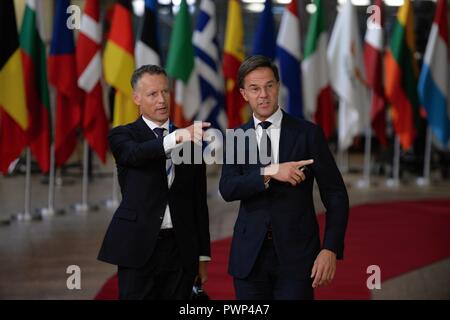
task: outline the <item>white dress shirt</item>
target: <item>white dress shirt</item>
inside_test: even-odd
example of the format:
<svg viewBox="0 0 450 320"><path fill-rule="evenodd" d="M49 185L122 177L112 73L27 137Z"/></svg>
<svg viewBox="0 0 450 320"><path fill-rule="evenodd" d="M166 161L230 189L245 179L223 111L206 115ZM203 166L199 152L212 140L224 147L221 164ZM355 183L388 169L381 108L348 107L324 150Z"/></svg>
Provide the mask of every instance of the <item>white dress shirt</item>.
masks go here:
<svg viewBox="0 0 450 320"><path fill-rule="evenodd" d="M165 135L163 139L163 145L167 157L176 145L176 141L175 132L169 133L169 119L163 125L159 125L148 119L143 116L141 117L144 121L152 131L156 128L162 128L166 129L165 131ZM173 228L173 226L171 218L169 205L167 204L163 220L161 225L161 229L166 229ZM173 163L170 168L170 172L167 176L168 180L168 187L170 188L172 184L175 177L175 172ZM170 158L166 160L171 162Z"/></svg>
<svg viewBox="0 0 450 320"><path fill-rule="evenodd" d="M170 155L173 149L180 145L176 143L176 131L169 133L169 118L163 125L159 125L152 121L142 116L142 118L147 125L152 131L156 128L162 128L166 129L165 134L163 138L163 145L167 160L171 162ZM165 211L163 220L161 224L161 229L166 229L173 228L173 226L171 218L169 205L167 204ZM174 166L172 163L170 172L168 175L168 186L170 189L175 177L175 173ZM207 256L200 256L200 261L209 261L212 259Z"/></svg>
<svg viewBox="0 0 450 320"><path fill-rule="evenodd" d="M268 119L264 120L272 123L270 127L267 129L267 133L271 141L271 147L274 163L279 163L279 144L281 128L281 125L283 114L280 107L276 110ZM260 146L263 129L259 124L262 121L256 118L254 114L253 115L254 123L255 127L256 135L258 145L258 149Z"/></svg>

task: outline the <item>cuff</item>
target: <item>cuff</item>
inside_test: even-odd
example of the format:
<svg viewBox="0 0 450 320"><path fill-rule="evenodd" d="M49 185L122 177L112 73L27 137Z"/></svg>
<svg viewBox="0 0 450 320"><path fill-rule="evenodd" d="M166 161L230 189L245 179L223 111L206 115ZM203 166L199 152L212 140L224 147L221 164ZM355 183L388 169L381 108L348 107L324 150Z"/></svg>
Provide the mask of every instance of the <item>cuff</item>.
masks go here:
<svg viewBox="0 0 450 320"><path fill-rule="evenodd" d="M179 144L176 143L176 131L173 132L164 137L163 144L164 150L167 156L168 155L169 155L173 149L179 145Z"/></svg>
<svg viewBox="0 0 450 320"><path fill-rule="evenodd" d="M199 259L199 261L211 261L211 257L207 256L200 256Z"/></svg>

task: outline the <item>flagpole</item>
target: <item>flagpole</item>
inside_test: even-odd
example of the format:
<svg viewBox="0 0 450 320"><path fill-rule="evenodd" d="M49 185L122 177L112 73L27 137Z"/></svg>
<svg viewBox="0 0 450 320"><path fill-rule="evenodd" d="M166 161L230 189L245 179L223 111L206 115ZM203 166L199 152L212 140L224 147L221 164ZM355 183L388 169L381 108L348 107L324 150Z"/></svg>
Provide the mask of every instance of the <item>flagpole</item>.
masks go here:
<svg viewBox="0 0 450 320"><path fill-rule="evenodd" d="M424 167L423 176L417 178L416 183L417 185L422 187L429 186L430 184L430 178L431 156L432 136L431 127L429 126L427 127L426 140L425 150L424 163Z"/></svg>
<svg viewBox="0 0 450 320"><path fill-rule="evenodd" d="M399 185L399 177L400 157L400 141L397 135L395 138L394 154L393 165L393 178L391 178L387 179L386 184L387 187L397 188Z"/></svg>
<svg viewBox="0 0 450 320"><path fill-rule="evenodd" d="M369 113L367 113L366 116L365 145L364 163L363 172L363 178L358 181L356 185L359 188L366 188L370 187L370 183L371 161L371 126ZM373 93L372 91L372 95L373 97Z"/></svg>
<svg viewBox="0 0 450 320"><path fill-rule="evenodd" d="M111 210L115 210L118 206L119 204L117 195L118 193L118 187L117 183L118 177L116 168L114 168L113 171L112 193L112 197L106 201L106 207Z"/></svg>
<svg viewBox="0 0 450 320"><path fill-rule="evenodd" d="M54 135L50 147L50 164L48 180L49 189L48 194L48 203L47 207L42 208L39 210L42 217L47 217L55 215L54 201L55 187L55 138ZM50 99L50 107L52 116L51 119L51 125L53 134L55 134L55 130L56 126L55 124L56 120L56 109L55 105L56 93L53 87L49 87Z"/></svg>
<svg viewBox="0 0 450 320"><path fill-rule="evenodd" d="M83 168L82 189L82 199L81 203L79 203L75 204L75 211L80 212L86 212L89 210L88 199L88 176L89 146L87 141L85 138L83 145Z"/></svg>
<svg viewBox="0 0 450 320"><path fill-rule="evenodd" d="M28 221L32 219L31 212L31 153L29 145L26 149L26 167L25 188L24 211L17 214L17 220L23 221Z"/></svg>
<svg viewBox="0 0 450 320"><path fill-rule="evenodd" d="M339 147L338 154L338 163L339 169L341 172L342 173L348 173L349 171L349 165L348 150L343 150L340 148Z"/></svg>
<svg viewBox="0 0 450 320"><path fill-rule="evenodd" d="M55 181L55 151L54 142L52 142L50 150L50 165L49 178L48 182L49 184L48 201L48 205L46 208L42 208L41 211L42 216L52 216L55 214L54 203Z"/></svg>

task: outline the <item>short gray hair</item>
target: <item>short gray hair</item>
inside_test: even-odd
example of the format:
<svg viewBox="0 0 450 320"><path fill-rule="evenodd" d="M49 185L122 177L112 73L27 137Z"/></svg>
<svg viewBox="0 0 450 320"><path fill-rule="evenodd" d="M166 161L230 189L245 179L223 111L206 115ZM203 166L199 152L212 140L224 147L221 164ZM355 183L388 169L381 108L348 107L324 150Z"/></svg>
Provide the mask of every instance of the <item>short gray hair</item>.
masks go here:
<svg viewBox="0 0 450 320"><path fill-rule="evenodd" d="M142 76L147 73L151 75L163 75L167 77L166 71L161 67L157 65L143 65L134 71L131 78L131 85L133 89L134 90L135 90L137 83Z"/></svg>

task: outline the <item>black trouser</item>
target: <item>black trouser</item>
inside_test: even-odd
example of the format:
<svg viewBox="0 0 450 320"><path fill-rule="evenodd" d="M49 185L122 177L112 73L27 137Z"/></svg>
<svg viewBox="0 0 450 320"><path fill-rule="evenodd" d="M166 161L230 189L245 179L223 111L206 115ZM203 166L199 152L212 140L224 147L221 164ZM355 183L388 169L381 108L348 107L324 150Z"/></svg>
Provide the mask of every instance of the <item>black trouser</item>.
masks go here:
<svg viewBox="0 0 450 320"><path fill-rule="evenodd" d="M248 277L241 279L234 278L234 285L237 299L244 300L314 300L314 292L312 286L312 279L300 279L294 275L284 272L280 267L271 235L269 235L264 242L254 266Z"/></svg>
<svg viewBox="0 0 450 320"><path fill-rule="evenodd" d="M192 291L195 275L184 270L180 262L180 253L172 230L162 230L158 236L158 240L153 253L148 262L143 266L139 268L132 268L118 267L119 297L120 300L179 300L189 299Z"/></svg>

